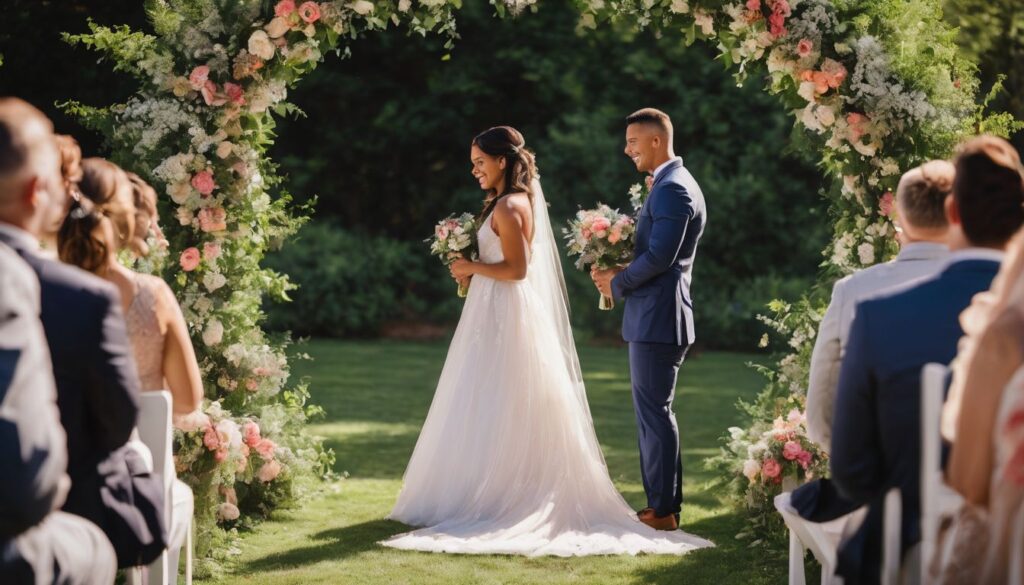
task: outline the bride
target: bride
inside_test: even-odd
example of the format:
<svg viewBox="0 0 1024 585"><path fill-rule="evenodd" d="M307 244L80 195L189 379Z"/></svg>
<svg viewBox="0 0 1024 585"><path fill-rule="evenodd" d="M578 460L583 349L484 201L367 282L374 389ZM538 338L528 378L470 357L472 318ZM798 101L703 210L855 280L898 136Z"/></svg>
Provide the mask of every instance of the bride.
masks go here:
<svg viewBox="0 0 1024 585"><path fill-rule="evenodd" d="M585 555L655 553L679 554L713 545L708 541L679 531L659 532L641 523L611 482L594 430L569 322L566 293L557 247L534 162L521 134L511 127L494 127L474 138L471 149L472 173L487 195L478 234L480 262L458 261L450 268L456 280L473 279L428 415L404 477L403 487L389 518L421 529L393 537L381 544L398 549L455 553L578 556Z"/></svg>

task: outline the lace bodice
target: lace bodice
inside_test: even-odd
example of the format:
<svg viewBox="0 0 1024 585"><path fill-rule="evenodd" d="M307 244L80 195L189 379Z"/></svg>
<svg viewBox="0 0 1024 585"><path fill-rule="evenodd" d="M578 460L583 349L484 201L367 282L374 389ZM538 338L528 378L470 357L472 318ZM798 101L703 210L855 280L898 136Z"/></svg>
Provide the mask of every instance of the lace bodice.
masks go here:
<svg viewBox="0 0 1024 585"><path fill-rule="evenodd" d="M157 277L137 273L134 277L135 283L135 294L125 315L128 334L132 345L140 380L140 391L160 390L165 388L164 377L162 369L165 338L160 323L157 312L165 283Z"/></svg>
<svg viewBox="0 0 1024 585"><path fill-rule="evenodd" d="M490 264L500 262L504 260L500 238L494 231L492 227L493 211L486 218L478 232L478 245L481 262Z"/></svg>

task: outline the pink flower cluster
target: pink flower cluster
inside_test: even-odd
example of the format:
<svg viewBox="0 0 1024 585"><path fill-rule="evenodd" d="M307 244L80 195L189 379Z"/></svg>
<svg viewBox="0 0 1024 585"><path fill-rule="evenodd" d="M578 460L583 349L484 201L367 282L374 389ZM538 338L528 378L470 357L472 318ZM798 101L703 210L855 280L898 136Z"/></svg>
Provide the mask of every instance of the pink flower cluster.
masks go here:
<svg viewBox="0 0 1024 585"><path fill-rule="evenodd" d="M584 241L588 243L595 239L606 239L611 244L615 244L622 240L624 230L628 230L634 222L630 216L622 215L613 221L600 210L585 211L580 217L579 231Z"/></svg>
<svg viewBox="0 0 1024 585"><path fill-rule="evenodd" d="M435 228L435 234L438 239L443 240L448 238L451 233L461 225L457 219L453 218L450 218L440 221Z"/></svg>
<svg viewBox="0 0 1024 585"><path fill-rule="evenodd" d="M274 11L276 17L285 18L287 19L295 15L307 24L311 24L320 19L321 13L319 5L315 2L309 1L304 2L296 8L295 0L280 0L275 6Z"/></svg>
<svg viewBox="0 0 1024 585"><path fill-rule="evenodd" d="M219 87L213 80L209 79L210 69L206 64L194 68L189 77L189 84L192 89L201 93L205 102L209 106L219 106L229 103L237 105L245 104L244 92L240 85L228 81Z"/></svg>
<svg viewBox="0 0 1024 585"><path fill-rule="evenodd" d="M244 424L242 429L243 439L243 444L257 453L264 462L257 472L257 478L264 483L272 481L279 475L282 469L281 465L274 457L276 445L271 439L261 437L259 426L253 420Z"/></svg>
<svg viewBox="0 0 1024 585"><path fill-rule="evenodd" d="M787 0L765 0L770 12L767 19L769 26L769 31L773 38L783 37L787 34L785 27L785 21L791 14L791 7ZM749 12L752 16L747 18L757 19L763 16L763 9L761 0L747 0L746 7Z"/></svg>
<svg viewBox="0 0 1024 585"><path fill-rule="evenodd" d="M198 218L201 230L205 232L212 232L223 231L227 229L226 222L226 211L221 207L208 207L200 210L198 214Z"/></svg>
<svg viewBox="0 0 1024 585"><path fill-rule="evenodd" d="M801 72L800 77L801 81L808 82L813 82L815 85L815 93L819 95L825 94L831 89L836 89L840 87L847 77L848 71L842 64L830 58L826 58L823 62L822 66L820 70L805 70ZM798 52L800 52L800 47L798 44Z"/></svg>

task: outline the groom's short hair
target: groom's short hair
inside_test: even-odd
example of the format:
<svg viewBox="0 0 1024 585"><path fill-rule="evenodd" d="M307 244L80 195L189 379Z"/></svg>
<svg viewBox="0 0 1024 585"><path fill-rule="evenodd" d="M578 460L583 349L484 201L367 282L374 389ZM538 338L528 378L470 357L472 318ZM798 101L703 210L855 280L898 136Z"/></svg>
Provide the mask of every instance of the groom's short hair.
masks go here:
<svg viewBox="0 0 1024 585"><path fill-rule="evenodd" d="M673 126L670 117L664 112L654 108L644 108L631 114L626 118L627 126L635 124L645 124L654 126L670 137L673 135Z"/></svg>

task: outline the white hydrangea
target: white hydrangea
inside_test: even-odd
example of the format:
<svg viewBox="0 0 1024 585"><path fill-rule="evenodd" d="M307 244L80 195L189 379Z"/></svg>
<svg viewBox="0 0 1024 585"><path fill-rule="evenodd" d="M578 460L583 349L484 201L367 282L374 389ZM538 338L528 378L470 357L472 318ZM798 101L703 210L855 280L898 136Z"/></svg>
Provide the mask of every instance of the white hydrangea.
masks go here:
<svg viewBox="0 0 1024 585"><path fill-rule="evenodd" d="M863 242L857 249L858 256L862 265L869 265L874 263L875 255L875 247L869 242Z"/></svg>

